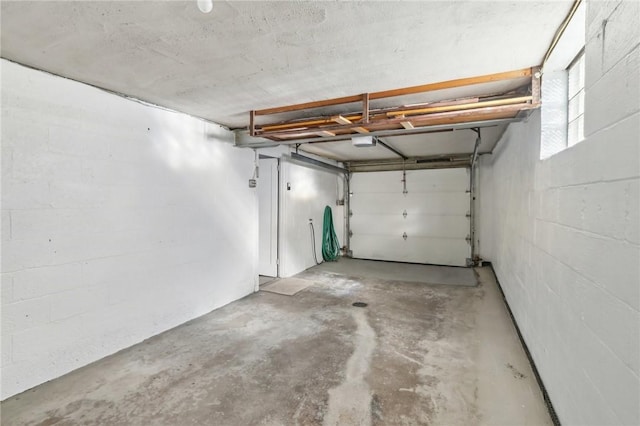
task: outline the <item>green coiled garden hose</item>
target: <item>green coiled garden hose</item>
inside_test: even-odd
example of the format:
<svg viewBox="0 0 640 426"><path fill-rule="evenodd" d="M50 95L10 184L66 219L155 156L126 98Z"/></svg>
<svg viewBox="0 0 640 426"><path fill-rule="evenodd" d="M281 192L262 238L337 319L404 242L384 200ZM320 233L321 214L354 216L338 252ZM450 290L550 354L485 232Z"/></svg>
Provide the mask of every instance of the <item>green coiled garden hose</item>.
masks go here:
<svg viewBox="0 0 640 426"><path fill-rule="evenodd" d="M326 206L324 211L323 226L322 255L325 261L334 261L340 256L340 247L333 223L332 215L332 211L330 207Z"/></svg>

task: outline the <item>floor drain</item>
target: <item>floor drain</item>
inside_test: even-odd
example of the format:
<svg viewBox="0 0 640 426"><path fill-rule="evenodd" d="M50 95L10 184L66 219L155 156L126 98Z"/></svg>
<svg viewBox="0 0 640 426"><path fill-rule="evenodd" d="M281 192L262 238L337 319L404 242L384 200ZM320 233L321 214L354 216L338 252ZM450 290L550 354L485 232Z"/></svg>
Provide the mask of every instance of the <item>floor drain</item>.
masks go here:
<svg viewBox="0 0 640 426"><path fill-rule="evenodd" d="M356 302L352 304L352 306L357 307L367 307L368 305L367 303L361 302Z"/></svg>

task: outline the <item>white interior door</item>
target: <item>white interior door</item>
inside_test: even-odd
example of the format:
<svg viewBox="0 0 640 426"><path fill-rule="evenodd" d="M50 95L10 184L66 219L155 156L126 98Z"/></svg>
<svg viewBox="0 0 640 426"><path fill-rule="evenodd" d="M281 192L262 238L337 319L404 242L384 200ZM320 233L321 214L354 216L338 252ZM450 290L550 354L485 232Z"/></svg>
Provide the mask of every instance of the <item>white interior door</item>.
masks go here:
<svg viewBox="0 0 640 426"><path fill-rule="evenodd" d="M259 198L259 274L274 277L278 276L278 164L277 158L260 158L259 163L258 196Z"/></svg>
<svg viewBox="0 0 640 426"><path fill-rule="evenodd" d="M471 246L467 240L470 229L469 211L470 207L469 180L468 168L412 170L406 172L406 194L404 190L402 171L354 173L351 182L352 195L350 199L352 215L349 225L353 234L351 238L351 249L355 258L459 266L466 266L466 259L470 257Z"/></svg>

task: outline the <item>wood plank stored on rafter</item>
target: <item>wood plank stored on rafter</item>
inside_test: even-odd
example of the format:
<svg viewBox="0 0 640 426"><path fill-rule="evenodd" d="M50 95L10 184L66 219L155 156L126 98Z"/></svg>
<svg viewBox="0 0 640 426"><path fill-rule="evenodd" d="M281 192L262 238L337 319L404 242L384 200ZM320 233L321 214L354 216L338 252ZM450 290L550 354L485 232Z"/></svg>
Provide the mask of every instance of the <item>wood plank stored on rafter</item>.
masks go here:
<svg viewBox="0 0 640 426"><path fill-rule="evenodd" d="M347 118L346 118L341 115L337 115L337 116L332 117L332 121L336 122L336 123L345 125L348 124L352 124L352 121Z"/></svg>
<svg viewBox="0 0 640 426"><path fill-rule="evenodd" d="M385 115L389 115L393 113L398 113L402 114L406 111L422 108L433 107L447 106L454 105L469 104L476 103L480 101L480 97L473 97L469 98L464 98L452 100L445 100L441 101L429 102L421 104L416 104L404 106L393 108L387 108L383 111ZM376 111L373 112L375 115Z"/></svg>
<svg viewBox="0 0 640 426"><path fill-rule="evenodd" d="M368 97L370 100L414 94L459 87L527 77L532 75L532 68L523 69L480 76L464 78L397 89L370 93ZM259 110L255 110L255 115L267 115L309 109L351 103L359 102L363 99L361 95L350 96L284 106Z"/></svg>
<svg viewBox="0 0 640 426"><path fill-rule="evenodd" d="M476 121L501 118L509 118L514 117L520 110L536 108L529 103L520 103L520 104L496 106L488 106L481 108L472 109L460 111L451 111L427 114L411 117L412 124L417 128L423 126L437 124L454 124L459 122ZM342 134L345 131L352 131L362 133L368 133L372 131L393 129L400 127L402 122L408 120L405 118L396 118L371 122L366 129L359 126L354 128L355 124L341 116L332 117L337 124L333 126L322 127L323 130ZM258 136L269 138L271 137L282 138L294 138L301 135L305 136L310 132L306 129L298 129L296 130L270 132L258 132Z"/></svg>
<svg viewBox="0 0 640 426"><path fill-rule="evenodd" d="M363 101L363 108L362 123L367 124L369 121L369 95L370 94L366 93L362 95Z"/></svg>
<svg viewBox="0 0 640 426"><path fill-rule="evenodd" d="M492 106L505 105L525 101L532 100L532 96L524 96L526 97L508 98L487 101L478 101L478 98L470 98L466 104L459 101L448 101L438 102L422 108L406 109L387 111L382 114L374 114L369 122L375 122L386 119L386 117L402 117L408 114L442 112L478 108L486 106ZM328 118L310 120L260 126L258 131L274 131L298 128L311 128L323 126L335 122L339 124L349 124L354 123L361 119L363 115L341 115Z"/></svg>
<svg viewBox="0 0 640 426"><path fill-rule="evenodd" d="M532 100L532 96L523 96L521 97L509 98L477 102L473 103L444 106L429 107L403 111L401 112L390 112L386 114L391 117L396 116L401 118L409 115L433 113L437 112L456 111L479 108L490 106L495 106L516 104L526 102Z"/></svg>
<svg viewBox="0 0 640 426"><path fill-rule="evenodd" d="M523 69L474 77L464 78L416 86L378 92L369 94L370 99L378 99L413 94L459 87L480 84L526 77L532 76L532 68Z"/></svg>
<svg viewBox="0 0 640 426"><path fill-rule="evenodd" d="M401 124L403 128L408 129L413 129L414 127L414 125L409 121L403 121L399 124ZM398 118L406 118L403 114L401 115L399 115Z"/></svg>
<svg viewBox="0 0 640 426"><path fill-rule="evenodd" d="M332 120L339 124L343 125L347 125L354 124L352 121L340 115L332 117ZM355 131L355 132L364 134L369 133L369 130L363 127L359 126L358 127L354 127L351 129Z"/></svg>
<svg viewBox="0 0 640 426"><path fill-rule="evenodd" d="M356 95L354 96L350 96L310 102L292 105L271 108L259 110L256 111L256 115L268 115L286 112L302 110L342 104L357 102L361 101L361 96Z"/></svg>

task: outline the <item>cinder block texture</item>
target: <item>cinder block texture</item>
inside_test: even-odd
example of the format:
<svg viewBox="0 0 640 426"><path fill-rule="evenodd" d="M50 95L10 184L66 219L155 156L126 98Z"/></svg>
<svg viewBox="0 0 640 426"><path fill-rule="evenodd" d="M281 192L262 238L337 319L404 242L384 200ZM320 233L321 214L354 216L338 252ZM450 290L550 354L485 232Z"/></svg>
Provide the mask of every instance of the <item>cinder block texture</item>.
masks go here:
<svg viewBox="0 0 640 426"><path fill-rule="evenodd" d="M481 184L491 187L480 192L492 198L481 202L481 232L491 230L490 249L485 241L483 255L490 257L511 308L527 343L562 423L588 425L620 424L635 425L640 423L640 142L640 95L638 91L638 2L587 2L586 140L545 160L539 161L541 118L538 111L527 122L510 125L492 156L483 159Z"/></svg>
<svg viewBox="0 0 640 426"><path fill-rule="evenodd" d="M232 146L233 135L217 125L188 116L140 104L79 83L32 70L2 60L2 399L54 378L215 309L252 292L257 278L257 195L247 184L253 172L253 152Z"/></svg>

